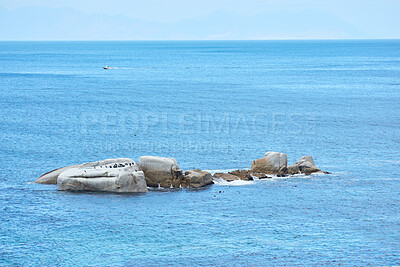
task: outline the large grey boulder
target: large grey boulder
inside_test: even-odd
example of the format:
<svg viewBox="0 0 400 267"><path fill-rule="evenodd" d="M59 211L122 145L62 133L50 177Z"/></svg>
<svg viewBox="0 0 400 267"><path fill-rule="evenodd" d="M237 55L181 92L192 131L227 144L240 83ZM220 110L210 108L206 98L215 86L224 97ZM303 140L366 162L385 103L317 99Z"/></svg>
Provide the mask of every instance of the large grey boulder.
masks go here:
<svg viewBox="0 0 400 267"><path fill-rule="evenodd" d="M58 190L63 191L90 191L107 192L142 193L148 191L144 175L144 173L131 166L126 167L108 168L72 168L65 171L59 175L57 180Z"/></svg>
<svg viewBox="0 0 400 267"><path fill-rule="evenodd" d="M194 170L190 170L185 172L185 176L186 180L190 187L197 188L203 187L208 185L213 184L213 179L210 173L205 171L201 171L201 170L196 169Z"/></svg>
<svg viewBox="0 0 400 267"><path fill-rule="evenodd" d="M138 159L138 163L142 171L144 172L146 180L148 186L152 187L156 187L160 186L166 188L170 187L174 187L178 188L182 186L188 186L186 179L178 165L177 161L173 158L168 158L153 156L143 156Z"/></svg>
<svg viewBox="0 0 400 267"><path fill-rule="evenodd" d="M109 159L93 162L86 163L75 165L59 168L46 173L39 177L35 182L42 184L57 184L57 179L60 174L65 171L74 168L101 168L99 169L106 168L115 168L128 166L132 167L136 170L139 170L139 166L132 159L126 158L119 158L115 159Z"/></svg>
<svg viewBox="0 0 400 267"><path fill-rule="evenodd" d="M271 152L266 152L263 158L253 161L251 165L251 171L253 172L257 172L271 174L280 174L282 168L287 167L287 155L284 153L275 152L269 151Z"/></svg>
<svg viewBox="0 0 400 267"><path fill-rule="evenodd" d="M288 167L287 169L287 173L290 174L295 174L299 173L308 174L306 175L317 172L321 172L321 170L315 166L312 156L307 155L309 156L304 156L297 162L293 165Z"/></svg>

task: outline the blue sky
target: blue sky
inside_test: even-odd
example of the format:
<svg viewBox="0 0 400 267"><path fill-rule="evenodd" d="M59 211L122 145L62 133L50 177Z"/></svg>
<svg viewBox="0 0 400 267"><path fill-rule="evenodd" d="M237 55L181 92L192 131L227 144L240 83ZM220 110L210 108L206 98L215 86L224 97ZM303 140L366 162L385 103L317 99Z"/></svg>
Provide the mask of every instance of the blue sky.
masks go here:
<svg viewBox="0 0 400 267"><path fill-rule="evenodd" d="M231 0L148 0L144 1L114 0L22 0L16 1L0 0L0 40L86 40L106 40L175 39L278 39L293 38L297 39L322 38L400 38L400 0L335 0L305 0L301 1L289 0L249 0L245 1Z"/></svg>

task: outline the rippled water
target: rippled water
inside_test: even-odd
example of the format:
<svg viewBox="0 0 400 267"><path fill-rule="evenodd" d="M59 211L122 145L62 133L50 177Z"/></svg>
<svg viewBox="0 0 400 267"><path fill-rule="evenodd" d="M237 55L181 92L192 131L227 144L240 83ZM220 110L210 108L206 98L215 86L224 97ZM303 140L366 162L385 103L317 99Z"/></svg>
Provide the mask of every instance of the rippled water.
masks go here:
<svg viewBox="0 0 400 267"><path fill-rule="evenodd" d="M398 173L400 165L400 40L380 41L270 41L202 42L0 42L0 265L240 265L324 265L400 265L400 177ZM115 157L139 158L142 154L175 157L182 169L200 168L214 171L250 167L251 162L269 150L286 152L290 165L304 155L313 155L317 166L334 174L279 178L250 182L222 183L198 190L153 190L144 195L58 192L55 186L31 184L41 174L57 167ZM102 70L103 65L110 65L114 69Z"/></svg>

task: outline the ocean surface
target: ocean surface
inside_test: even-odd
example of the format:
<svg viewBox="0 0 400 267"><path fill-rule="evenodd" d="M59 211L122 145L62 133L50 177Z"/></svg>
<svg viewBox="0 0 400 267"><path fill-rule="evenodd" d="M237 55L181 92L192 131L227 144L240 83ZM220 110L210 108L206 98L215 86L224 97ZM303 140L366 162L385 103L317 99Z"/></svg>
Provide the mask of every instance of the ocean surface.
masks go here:
<svg viewBox="0 0 400 267"><path fill-rule="evenodd" d="M127 266L194 265L250 266L283 265L400 265L400 40L315 41L227 41L149 42L0 42L0 265ZM252 160L262 157L267 150L287 153L289 166L305 155L312 155L317 166L333 174L278 178L246 182L220 183L201 189L156 189L144 194L118 194L58 192L56 186L31 183L44 172L63 166L118 157L138 158L143 155L174 157L183 170L198 168L213 171L249 168ZM112 69L102 70L108 64Z"/></svg>

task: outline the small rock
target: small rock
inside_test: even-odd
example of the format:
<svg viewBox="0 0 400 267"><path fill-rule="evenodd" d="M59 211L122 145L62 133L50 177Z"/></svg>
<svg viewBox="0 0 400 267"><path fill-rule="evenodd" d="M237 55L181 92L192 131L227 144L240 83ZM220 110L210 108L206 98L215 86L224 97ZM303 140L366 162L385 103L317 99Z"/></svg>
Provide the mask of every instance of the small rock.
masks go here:
<svg viewBox="0 0 400 267"><path fill-rule="evenodd" d="M208 185L213 184L212 177L210 173L205 171L202 171L198 169L194 169L196 170L187 171L185 172L185 176L186 182L189 186L195 188L199 188Z"/></svg>
<svg viewBox="0 0 400 267"><path fill-rule="evenodd" d="M230 174L231 173L216 173L212 176L215 178L222 179L228 182L230 182L236 180L240 180L240 178L238 176Z"/></svg>

